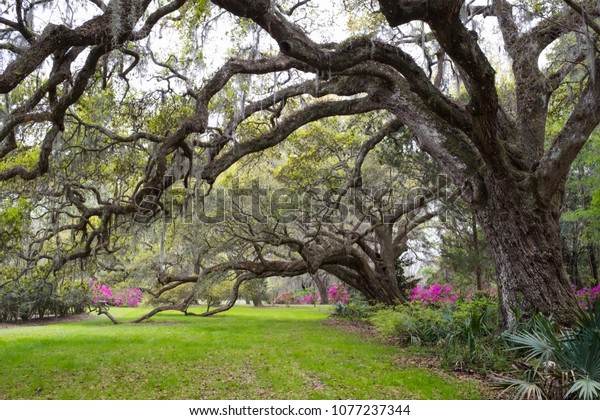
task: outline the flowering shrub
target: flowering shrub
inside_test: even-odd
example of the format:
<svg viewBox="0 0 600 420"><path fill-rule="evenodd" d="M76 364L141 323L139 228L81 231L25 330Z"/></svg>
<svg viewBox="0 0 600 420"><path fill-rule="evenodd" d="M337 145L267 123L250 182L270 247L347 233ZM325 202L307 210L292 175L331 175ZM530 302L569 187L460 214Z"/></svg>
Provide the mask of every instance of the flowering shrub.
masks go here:
<svg viewBox="0 0 600 420"><path fill-rule="evenodd" d="M410 301L421 303L423 306L434 305L444 305L453 303L459 298L455 293L453 286L449 285L432 284L428 287L424 287L417 285L412 291L409 297Z"/></svg>
<svg viewBox="0 0 600 420"><path fill-rule="evenodd" d="M367 320L372 311L372 307L367 304L363 302L352 302L345 304L338 302L334 305L334 311L332 315L334 317L346 319L351 320Z"/></svg>
<svg viewBox="0 0 600 420"><path fill-rule="evenodd" d="M338 285L331 286L328 291L328 299L330 304L334 304L339 302L345 305L347 305L350 299L350 295L347 289L341 284L336 284Z"/></svg>
<svg viewBox="0 0 600 420"><path fill-rule="evenodd" d="M317 292L316 294L310 291L303 290L295 293L285 292L281 293L275 298L274 303L277 304L284 304L288 305L293 304L314 304L320 299L320 295Z"/></svg>
<svg viewBox="0 0 600 420"><path fill-rule="evenodd" d="M482 297L478 297L470 300L458 299L451 305L424 304L420 301L414 301L391 308L387 307L372 308L369 320L380 334L392 338L396 342L408 345L425 345L441 357L442 366L463 369L506 370L510 365L503 344L497 340L497 332L499 324L498 300Z"/></svg>
<svg viewBox="0 0 600 420"><path fill-rule="evenodd" d="M138 289L127 288L122 292L113 292L110 287L94 279L90 279L90 288L92 295L91 300L93 304L100 305L107 305L119 307L119 306L130 307L137 307L142 299L142 292Z"/></svg>
<svg viewBox="0 0 600 420"><path fill-rule="evenodd" d="M141 290L128 288L124 292L120 293L116 293L113 298L113 306L137 307L142 299L142 295Z"/></svg>
<svg viewBox="0 0 600 420"><path fill-rule="evenodd" d="M578 290L576 286L572 284L572 289L576 296L579 306L583 309L588 309L588 306L592 308L594 307L594 302L600 298L600 284L592 288L588 288L586 287L582 289Z"/></svg>
<svg viewBox="0 0 600 420"><path fill-rule="evenodd" d="M315 297L313 293L309 293L307 294L299 295L294 298L294 302L292 303L299 304L315 304Z"/></svg>
<svg viewBox="0 0 600 420"><path fill-rule="evenodd" d="M108 305L111 300L113 296L112 290L107 286L101 283L94 279L90 279L90 288L92 295L91 301L95 304L100 305Z"/></svg>
<svg viewBox="0 0 600 420"><path fill-rule="evenodd" d="M292 297L291 293L287 292L282 292L284 293L280 293L274 300L274 304L284 304L289 305L292 301Z"/></svg>

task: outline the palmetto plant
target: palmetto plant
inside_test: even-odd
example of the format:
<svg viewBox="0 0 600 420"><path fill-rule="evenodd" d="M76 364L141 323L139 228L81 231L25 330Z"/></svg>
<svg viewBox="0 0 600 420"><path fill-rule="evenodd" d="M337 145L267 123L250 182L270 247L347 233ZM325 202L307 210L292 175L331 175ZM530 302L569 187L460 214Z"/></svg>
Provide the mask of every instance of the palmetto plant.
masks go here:
<svg viewBox="0 0 600 420"><path fill-rule="evenodd" d="M525 378L505 381L506 387L516 389L516 397L530 399L600 399L600 301L585 310L581 309L578 313L576 323L572 328L559 330L551 319L538 315L532 320L530 330L505 335L507 339L513 345L513 349L524 353L526 363L517 366L525 371Z"/></svg>

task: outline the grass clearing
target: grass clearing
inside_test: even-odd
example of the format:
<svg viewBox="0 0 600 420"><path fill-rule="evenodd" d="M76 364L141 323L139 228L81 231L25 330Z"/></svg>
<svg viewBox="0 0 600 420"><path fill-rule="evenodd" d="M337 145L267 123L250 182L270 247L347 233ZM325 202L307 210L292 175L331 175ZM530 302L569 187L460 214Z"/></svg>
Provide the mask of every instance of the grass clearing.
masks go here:
<svg viewBox="0 0 600 420"><path fill-rule="evenodd" d="M159 314L146 323L113 325L104 317L97 317L92 320L35 327L0 328L0 399L474 399L481 398L478 382L453 378L428 369L394 365L400 349L322 324L328 313L324 307L256 308L239 306L230 311L211 318L187 317L179 313ZM132 320L146 309L120 308L110 311L122 321Z"/></svg>

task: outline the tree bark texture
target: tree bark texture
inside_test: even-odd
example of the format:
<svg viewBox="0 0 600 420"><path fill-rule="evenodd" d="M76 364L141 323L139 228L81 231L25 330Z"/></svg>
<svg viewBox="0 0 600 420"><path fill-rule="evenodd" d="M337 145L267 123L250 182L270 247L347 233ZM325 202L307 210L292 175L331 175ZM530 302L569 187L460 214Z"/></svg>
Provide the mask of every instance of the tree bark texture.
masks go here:
<svg viewBox="0 0 600 420"><path fill-rule="evenodd" d="M557 205L539 206L530 202L527 197L523 198L513 189L506 191L499 189L492 189L489 198L478 208L477 215L491 249L495 261L502 314L507 326L515 325L519 315L529 315L537 312L552 314L559 320L565 322L569 321L569 311L564 309L574 307L575 299L571 289L570 282L563 267L559 221L560 212Z"/></svg>

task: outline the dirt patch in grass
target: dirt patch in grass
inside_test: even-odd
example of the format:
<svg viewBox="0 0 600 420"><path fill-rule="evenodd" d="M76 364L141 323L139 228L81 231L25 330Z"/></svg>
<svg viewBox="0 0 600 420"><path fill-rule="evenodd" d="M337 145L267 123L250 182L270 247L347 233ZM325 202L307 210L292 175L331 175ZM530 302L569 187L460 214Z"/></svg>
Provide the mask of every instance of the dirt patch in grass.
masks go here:
<svg viewBox="0 0 600 420"><path fill-rule="evenodd" d="M308 372L301 370L298 371L302 378L305 386L311 389L316 390L325 390L326 386L315 373Z"/></svg>
<svg viewBox="0 0 600 420"><path fill-rule="evenodd" d="M330 318L323 321L324 325L337 328L345 332L356 334L359 334L365 337L373 339L384 340L384 339L376 330L374 326L369 323L365 321L359 320L345 320Z"/></svg>
<svg viewBox="0 0 600 420"><path fill-rule="evenodd" d="M32 319L24 321L20 321L7 323L0 323L0 329L12 328L19 327L27 327L40 326L63 323L68 322L76 322L85 321L93 318L95 316L87 313L85 314L72 315L64 317L51 317L39 319Z"/></svg>

